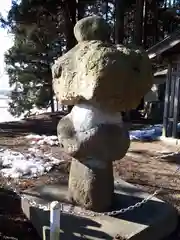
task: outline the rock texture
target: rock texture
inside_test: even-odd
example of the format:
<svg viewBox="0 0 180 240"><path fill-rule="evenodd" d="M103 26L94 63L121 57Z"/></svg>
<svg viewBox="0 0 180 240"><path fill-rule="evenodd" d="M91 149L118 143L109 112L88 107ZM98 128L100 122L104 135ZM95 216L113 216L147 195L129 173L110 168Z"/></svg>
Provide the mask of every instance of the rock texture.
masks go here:
<svg viewBox="0 0 180 240"><path fill-rule="evenodd" d="M80 20L76 25L74 29L75 35L79 43L76 46L61 57L57 59L52 68L53 78L53 84L55 93L58 99L62 104L73 105L77 104L81 98L88 101L95 106L98 106L111 112L124 111L136 108L142 98L151 88L153 79L151 69L151 63L146 52L137 48L132 46L116 45L111 44L109 40L109 27L103 19L93 16Z"/></svg>
<svg viewBox="0 0 180 240"><path fill-rule="evenodd" d="M81 42L72 49L69 52L58 59L53 68L53 75L54 79L53 83L55 92L58 99L62 104L72 105L78 103L79 99L84 99L91 102L94 106L98 106L109 111L124 111L136 108L142 98L152 86L152 81L151 64L149 59L145 52L141 50L120 45L116 46L96 40Z"/></svg>
<svg viewBox="0 0 180 240"><path fill-rule="evenodd" d="M105 20L97 16L91 16L82 19L78 21L74 28L74 34L78 42L89 40L99 40L106 41L109 39L110 33L110 28L108 24L107 24Z"/></svg>
<svg viewBox="0 0 180 240"><path fill-rule="evenodd" d="M130 142L128 133L123 124L120 112L136 108L144 94L151 88L152 82L151 63L146 53L142 50L132 47L126 47L122 45L114 45L110 43L109 36L109 27L105 21L98 17L94 16L80 20L76 25L74 29L75 36L78 41L77 45L57 60L52 68L54 90L57 98L62 104L75 105L69 114L60 120L57 130L59 141L65 152L74 157L71 166L69 180L69 198L74 202L88 209L96 211L106 211L111 207L114 189L114 185L112 163L114 160L123 158L129 148Z"/></svg>
<svg viewBox="0 0 180 240"><path fill-rule="evenodd" d="M86 104L81 103L73 107L72 111L67 115L61 119L58 125L57 130L59 141L65 152L74 157L74 159L71 164L69 180L69 196L72 201L86 208L96 211L106 211L111 206L114 186L113 179L112 161L123 158L129 147L130 143L128 131L124 127L120 113L109 114L86 103Z"/></svg>
<svg viewBox="0 0 180 240"><path fill-rule="evenodd" d="M111 117L108 123L108 116L105 117L103 114L98 117L96 111L96 115L93 107L91 113L89 108L84 116L81 115L82 111L86 109L84 105L79 105L74 107L71 113L66 116L62 118L58 125L57 130L59 141L62 145L64 149L64 151L80 161L86 161L86 158L89 157L93 159L101 159L102 161L111 162L114 160L123 158L128 150L130 142L128 132L122 124L119 114ZM77 124L76 120L77 116L79 118L79 122ZM119 118L119 123L117 122Z"/></svg>
<svg viewBox="0 0 180 240"><path fill-rule="evenodd" d="M94 159L86 159L86 161L82 163L77 160L72 160L69 178L69 198L77 204L91 210L98 211L98 212L107 211L111 207L112 201L114 194L114 183L112 163L108 163L101 161L94 161Z"/></svg>

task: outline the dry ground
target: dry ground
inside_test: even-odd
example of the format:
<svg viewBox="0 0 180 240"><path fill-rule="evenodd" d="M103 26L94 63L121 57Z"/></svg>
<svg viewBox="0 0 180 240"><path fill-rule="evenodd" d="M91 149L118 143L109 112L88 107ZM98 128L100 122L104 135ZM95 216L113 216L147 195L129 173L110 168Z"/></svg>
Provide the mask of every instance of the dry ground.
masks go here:
<svg viewBox="0 0 180 240"><path fill-rule="evenodd" d="M114 164L114 174L142 188L147 192L152 193L156 189L163 187L163 191L157 196L169 202L173 205L180 211L180 173L173 174L179 165L180 163L180 154L176 153L173 157L168 153L172 152L175 153L179 151L178 147L165 145L161 142L132 142L131 146L126 156L120 161L116 161ZM4 189L4 182L2 178L0 178L0 239L14 239L39 240L39 238L32 226L27 220L21 212L19 199L17 199L13 193ZM24 141L24 134L27 134L28 128L21 132L20 128L16 131L11 127L6 126L6 131L0 131L0 146L16 149L24 152L27 149L28 145L27 141ZM53 170L55 175L56 175L57 181L67 181L69 165L69 163L67 163ZM21 188L23 189L43 181L48 183L48 174L35 181L27 180L29 181L21 181ZM180 240L180 232L177 231L165 240ZM55 156L61 155L58 148L54 147L51 150Z"/></svg>

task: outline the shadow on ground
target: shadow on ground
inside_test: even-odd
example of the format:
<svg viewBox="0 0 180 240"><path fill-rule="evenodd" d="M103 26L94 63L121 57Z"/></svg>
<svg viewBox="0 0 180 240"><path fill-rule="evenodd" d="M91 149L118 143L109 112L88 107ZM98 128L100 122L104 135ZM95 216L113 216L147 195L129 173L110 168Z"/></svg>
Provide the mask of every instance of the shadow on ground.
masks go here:
<svg viewBox="0 0 180 240"><path fill-rule="evenodd" d="M36 232L30 223L24 216L21 210L20 203L20 201L14 193L3 188L0 188L0 239L11 239L16 240L14 239L23 240L40 240Z"/></svg>

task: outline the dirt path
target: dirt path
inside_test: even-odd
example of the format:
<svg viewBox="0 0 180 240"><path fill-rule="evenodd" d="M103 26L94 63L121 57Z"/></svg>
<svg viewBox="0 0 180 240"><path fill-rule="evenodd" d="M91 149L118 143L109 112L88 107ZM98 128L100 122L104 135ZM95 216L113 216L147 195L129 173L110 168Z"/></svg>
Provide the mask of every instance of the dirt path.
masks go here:
<svg viewBox="0 0 180 240"><path fill-rule="evenodd" d="M136 142L132 142L131 146L128 152L124 158L120 161L116 161L114 165L115 174L120 176L129 182L139 185L145 189L150 191L152 189L163 187L163 192L160 194L164 197L173 200L173 204L180 208L180 206L178 203L180 199L180 172L174 173L179 166L180 162L180 153L178 153L178 147L174 146L169 146L161 142L143 143Z"/></svg>
<svg viewBox="0 0 180 240"><path fill-rule="evenodd" d="M179 147L173 146L169 146L160 142L142 143L144 142L132 142L129 150L125 157L120 161L116 161L114 164L114 171L116 176L119 176L125 180L141 188L147 192L152 193L161 187L163 188L158 197L168 202L174 206L180 214L180 172L174 173L180 165L180 158ZM180 240L180 223L176 231L170 236L165 240Z"/></svg>

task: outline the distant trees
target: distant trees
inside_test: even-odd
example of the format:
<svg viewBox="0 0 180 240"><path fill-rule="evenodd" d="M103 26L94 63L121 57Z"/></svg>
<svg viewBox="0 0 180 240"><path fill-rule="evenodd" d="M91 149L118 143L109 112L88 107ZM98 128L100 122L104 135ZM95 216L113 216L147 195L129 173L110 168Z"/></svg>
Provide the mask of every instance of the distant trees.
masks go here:
<svg viewBox="0 0 180 240"><path fill-rule="evenodd" d="M51 104L52 111L54 111L53 96L51 69L51 65L54 59L57 55L61 55L62 51L62 44L60 41L60 31L58 31L57 19L58 17L58 1L47 1L23 0L19 5L15 3L13 4L8 16L8 21L6 25L14 35L14 43L13 47L9 49L5 55L5 59L10 85L14 87L11 96L10 110L13 115L19 115L25 111L31 109L34 105L38 107L45 107Z"/></svg>
<svg viewBox="0 0 180 240"><path fill-rule="evenodd" d="M14 35L14 44L5 54L6 69L9 76L10 85L14 87L11 94L10 111L13 115L19 115L26 111L30 110L35 106L40 107L38 108L51 106L52 111L54 111L53 99L54 95L52 87L51 65L56 57L61 55L68 50L73 47L76 43L73 32L73 28L77 20L89 15L97 14L105 18L112 26L112 34L111 38L113 42L126 44L133 42L146 48L150 47L155 43L163 38L170 32L174 30L178 27L180 22L179 17L179 13L177 9L179 5L179 1L175 1L167 3L167 1L157 0L145 1L147 0L132 0L128 1L122 0L78 0L57 0L23 0L18 4L14 1L8 15L7 20L1 19L2 27L8 28L10 32Z"/></svg>

